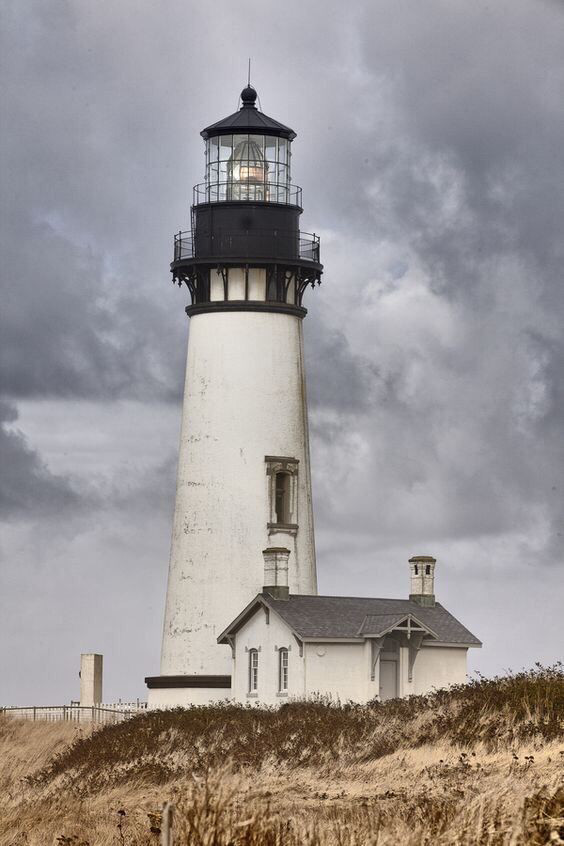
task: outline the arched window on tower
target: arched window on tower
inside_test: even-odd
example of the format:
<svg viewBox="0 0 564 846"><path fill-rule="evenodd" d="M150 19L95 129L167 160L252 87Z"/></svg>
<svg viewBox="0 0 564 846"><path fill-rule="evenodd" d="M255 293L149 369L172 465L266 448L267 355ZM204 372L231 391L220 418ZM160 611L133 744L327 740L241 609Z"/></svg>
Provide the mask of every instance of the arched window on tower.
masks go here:
<svg viewBox="0 0 564 846"><path fill-rule="evenodd" d="M279 651L279 693L288 693L289 669L289 656L287 648L281 648Z"/></svg>
<svg viewBox="0 0 564 846"><path fill-rule="evenodd" d="M275 502L276 522L280 524L286 524L290 522L290 475L285 472L279 472L276 474L275 491Z"/></svg>
<svg viewBox="0 0 564 846"><path fill-rule="evenodd" d="M258 653L257 649L251 649L249 652L249 693L256 693L258 690Z"/></svg>
<svg viewBox="0 0 564 846"><path fill-rule="evenodd" d="M267 527L269 534L280 533L287 533L295 536L298 530L297 518L298 514L298 474L299 460L291 457L271 456L265 456L266 472L268 483L268 519Z"/></svg>

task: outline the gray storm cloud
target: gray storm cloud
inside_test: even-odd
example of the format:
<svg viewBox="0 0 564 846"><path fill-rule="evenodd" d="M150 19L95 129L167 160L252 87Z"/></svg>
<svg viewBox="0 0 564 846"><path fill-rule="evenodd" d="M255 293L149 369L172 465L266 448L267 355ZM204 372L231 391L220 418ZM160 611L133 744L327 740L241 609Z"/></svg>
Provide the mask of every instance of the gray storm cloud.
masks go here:
<svg viewBox="0 0 564 846"><path fill-rule="evenodd" d="M274 10L254 1L186 4L31 2L5 4L3 46L2 229L3 282L0 372L6 404L2 602L6 602L0 651L8 685L0 700L70 698L78 652L97 648L112 656L115 696L143 695L142 677L157 665L187 328L183 310L187 294L172 287L168 272L173 231L188 227L191 186L203 177L202 127L234 110L250 51L263 110L297 129L293 160L294 180L304 188L304 229L321 233L325 272L322 288L308 294L305 326L319 569L322 589L335 593L404 594L408 555L426 550L438 555L442 597L487 644L474 663L487 671L558 657L557 598L562 586L564 423L563 265L564 173L564 6L540 0L462 3L438 2L289 3ZM523 613L537 621L526 633L514 629ZM54 669L49 675L38 669L48 653ZM47 645L35 651L30 637Z"/></svg>

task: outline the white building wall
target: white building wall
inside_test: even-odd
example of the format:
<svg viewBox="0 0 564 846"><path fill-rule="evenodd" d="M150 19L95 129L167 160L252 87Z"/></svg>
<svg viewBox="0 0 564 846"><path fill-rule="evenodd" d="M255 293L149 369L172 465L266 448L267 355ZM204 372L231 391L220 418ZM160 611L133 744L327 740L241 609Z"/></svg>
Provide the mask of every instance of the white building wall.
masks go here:
<svg viewBox="0 0 564 846"><path fill-rule="evenodd" d="M163 709L179 707L187 707L193 705L207 705L233 699L232 696L231 688L157 688L149 690L148 699L148 705L149 709Z"/></svg>
<svg viewBox="0 0 564 846"><path fill-rule="evenodd" d="M302 658L299 654L299 647L289 628L274 612L270 611L268 616L260 609L237 631L233 677L233 698L240 703L256 702L261 705L279 705L288 699L278 694L278 654L275 647L289 648L289 698L304 699L322 696L343 704L347 702L367 703L379 695L379 681L380 659L376 662L374 679L371 679L372 651L370 641L348 642L304 642ZM407 647L400 647L398 654L398 696L403 697L416 694L426 694L433 690L466 681L466 648L448 647L423 647L419 650L413 667L412 682L409 681L409 655ZM249 649L257 649L259 653L259 687L257 696L249 694Z"/></svg>
<svg viewBox="0 0 564 846"><path fill-rule="evenodd" d="M425 694L437 689L456 684L464 684L467 680L467 649L454 647L434 647L428 646L420 649L415 662L413 676L413 685L407 685L407 676L404 687L406 693ZM407 666L403 666L406 674L407 674ZM403 665L408 665L406 660Z"/></svg>
<svg viewBox="0 0 564 846"><path fill-rule="evenodd" d="M300 654L299 645L289 629L274 612L269 611L268 620L264 610L260 609L241 628L237 633L232 680L232 693L235 700L240 703L255 703L265 705L279 705L291 698L304 698L304 661ZM281 646L288 649L288 693L284 695L279 692L278 665L278 650ZM258 691L256 696L249 693L249 649L259 649Z"/></svg>
<svg viewBox="0 0 564 846"><path fill-rule="evenodd" d="M366 655L366 644L362 641L357 643L308 643L304 645L306 661L305 671L307 696L322 695L344 704L348 701L359 702L367 702L369 690L369 667Z"/></svg>
<svg viewBox="0 0 564 846"><path fill-rule="evenodd" d="M291 593L311 594L317 591L316 578L302 330L302 321L293 315L264 312L214 312L191 317L177 485L160 674L228 674L232 671L229 650L216 644L216 637L263 586L262 548L282 544L290 549L289 584ZM297 534L268 535L269 507L265 455L298 458Z"/></svg>

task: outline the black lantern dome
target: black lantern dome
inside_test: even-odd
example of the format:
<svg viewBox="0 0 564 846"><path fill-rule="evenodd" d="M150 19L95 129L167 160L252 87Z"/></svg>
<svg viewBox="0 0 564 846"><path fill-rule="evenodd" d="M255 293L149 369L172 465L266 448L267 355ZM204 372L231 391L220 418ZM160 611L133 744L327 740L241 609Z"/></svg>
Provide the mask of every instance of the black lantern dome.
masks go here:
<svg viewBox="0 0 564 846"><path fill-rule="evenodd" d="M290 141L296 138L296 134L293 130L258 110L255 105L258 95L256 90L250 84L241 93L240 98L243 104L238 111L219 121L205 128L200 134L205 139L231 132L235 133L246 132L252 133L256 132L286 138Z"/></svg>
<svg viewBox="0 0 564 846"><path fill-rule="evenodd" d="M293 130L256 109L257 91L249 84L240 94L242 105L237 112L205 128L201 133L205 143L205 181L194 188L191 232L181 232L176 236L174 260L171 266L174 281L188 285L193 303L186 309L190 315L204 311L253 310L285 311L301 316L305 316L302 299L305 288L320 281L322 266L319 262L319 237L299 232L299 217L302 213L301 189L291 183L291 144L297 135Z"/></svg>

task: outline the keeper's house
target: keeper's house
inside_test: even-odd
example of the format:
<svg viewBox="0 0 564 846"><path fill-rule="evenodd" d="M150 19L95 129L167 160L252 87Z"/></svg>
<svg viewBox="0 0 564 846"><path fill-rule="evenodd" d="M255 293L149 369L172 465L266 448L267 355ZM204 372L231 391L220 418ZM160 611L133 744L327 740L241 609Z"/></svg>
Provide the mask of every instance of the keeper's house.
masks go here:
<svg viewBox="0 0 564 846"><path fill-rule="evenodd" d="M411 588L409 599L388 599L289 594L287 584L289 550L271 547L263 552L265 563L265 587L218 638L218 643L230 645L233 659L231 697L241 703L279 704L289 698L304 699L320 695L335 701L364 703L373 699L384 700L418 694L466 681L467 649L481 646L480 641L441 605L435 601L434 590L435 559L428 556L410 558Z"/></svg>

